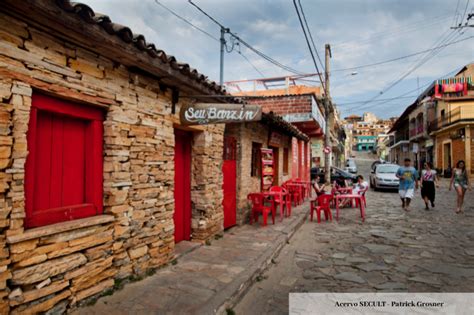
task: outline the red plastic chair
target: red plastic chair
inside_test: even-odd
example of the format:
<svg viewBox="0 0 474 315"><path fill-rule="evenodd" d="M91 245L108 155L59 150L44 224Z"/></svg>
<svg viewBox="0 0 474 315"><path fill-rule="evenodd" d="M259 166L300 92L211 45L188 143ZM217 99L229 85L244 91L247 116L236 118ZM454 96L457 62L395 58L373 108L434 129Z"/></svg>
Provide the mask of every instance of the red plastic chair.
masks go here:
<svg viewBox="0 0 474 315"><path fill-rule="evenodd" d="M274 225L275 223L275 219L270 207L265 205L264 203L265 199L264 195L263 195L259 193L252 193L247 196L247 199L251 201L252 205L252 211L250 219L250 224L254 223L253 222L253 221L258 222L258 217L260 213L262 214L263 218L263 226L267 226L267 222L268 214L272 212L272 220Z"/></svg>
<svg viewBox="0 0 474 315"><path fill-rule="evenodd" d="M326 222L328 219L332 221L332 215L330 207L331 200L334 199L332 195L325 194L319 196L314 200L311 201L311 211L310 213L311 221L313 221L313 215L315 210L317 214L318 223L322 222L321 221L321 211L324 211Z"/></svg>
<svg viewBox="0 0 474 315"><path fill-rule="evenodd" d="M283 218L284 212L284 207L286 208L286 212L288 212L288 208L286 202L286 201L283 196L284 195L275 195L274 197L273 195L274 208L276 211L276 207L279 206L280 206L280 217ZM283 193L281 194L285 193L285 189L281 187L277 186L271 186L269 190L270 192Z"/></svg>
<svg viewBox="0 0 474 315"><path fill-rule="evenodd" d="M366 199L365 195L368 189L368 187L366 187L366 188L358 192L362 197L362 201L364 205L364 209L366 206ZM356 207L358 207L359 206L358 201L357 199L356 201Z"/></svg>
<svg viewBox="0 0 474 315"><path fill-rule="evenodd" d="M287 181L283 186L286 190L287 189L290 195L291 202L293 202L295 207L301 204L302 204L302 200L301 193L299 188L294 186L291 186L292 182L291 181Z"/></svg>
<svg viewBox="0 0 474 315"><path fill-rule="evenodd" d="M300 178L296 178L295 177L294 182L299 184L301 185L300 188L303 201L304 201L305 198L308 197L308 189L306 183L304 183Z"/></svg>
<svg viewBox="0 0 474 315"><path fill-rule="evenodd" d="M283 187L283 191L286 195L285 196L285 201L284 199L286 209L286 213L287 217L291 216L292 205L291 196L288 190L284 188Z"/></svg>

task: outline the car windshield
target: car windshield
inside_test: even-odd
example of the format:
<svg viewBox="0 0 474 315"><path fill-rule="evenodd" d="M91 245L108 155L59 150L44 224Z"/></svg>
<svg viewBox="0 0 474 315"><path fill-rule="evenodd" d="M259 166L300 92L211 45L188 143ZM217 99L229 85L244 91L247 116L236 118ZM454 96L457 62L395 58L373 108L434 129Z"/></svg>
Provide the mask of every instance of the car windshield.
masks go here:
<svg viewBox="0 0 474 315"><path fill-rule="evenodd" d="M333 169L335 172L335 174L344 176L348 176L348 173L338 168L333 168Z"/></svg>
<svg viewBox="0 0 474 315"><path fill-rule="evenodd" d="M399 166L397 165L378 165L376 171L377 169L377 173L396 173L399 168Z"/></svg>

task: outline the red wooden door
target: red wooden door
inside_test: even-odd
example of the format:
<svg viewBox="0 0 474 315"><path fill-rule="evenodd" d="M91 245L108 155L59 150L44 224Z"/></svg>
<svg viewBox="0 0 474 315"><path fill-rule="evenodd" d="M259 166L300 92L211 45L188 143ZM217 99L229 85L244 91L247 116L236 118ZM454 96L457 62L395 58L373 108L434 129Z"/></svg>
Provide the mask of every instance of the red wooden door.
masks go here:
<svg viewBox="0 0 474 315"><path fill-rule="evenodd" d="M224 216L224 229L234 226L236 223L236 142L235 138L229 137L225 137L224 142L224 151L223 174L223 190L224 196L223 200Z"/></svg>
<svg viewBox="0 0 474 315"><path fill-rule="evenodd" d="M175 185L174 193L175 205L174 219L175 231L175 242L177 243L183 240L190 240L191 230L191 140L192 138L190 133L185 132L175 129L175 175L174 179Z"/></svg>

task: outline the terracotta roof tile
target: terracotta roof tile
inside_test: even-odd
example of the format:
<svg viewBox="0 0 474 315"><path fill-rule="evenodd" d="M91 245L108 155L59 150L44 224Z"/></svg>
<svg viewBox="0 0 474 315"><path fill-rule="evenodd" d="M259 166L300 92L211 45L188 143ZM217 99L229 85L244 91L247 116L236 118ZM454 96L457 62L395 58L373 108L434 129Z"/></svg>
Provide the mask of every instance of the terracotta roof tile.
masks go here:
<svg viewBox="0 0 474 315"><path fill-rule="evenodd" d="M87 4L72 2L68 0L56 0L57 5L66 12L73 13L79 16L84 22L101 26L109 35L118 37L125 43L133 45L139 50L145 52L151 57L160 59L163 63L168 64L174 69L179 71L183 74L195 80L207 88L211 89L217 94L226 94L226 89L215 82L208 79L208 77L200 73L195 69L191 68L189 64L178 62L174 56L168 55L162 50L158 48L152 43L148 43L144 35L140 34L134 34L129 27L112 22L109 16L94 12ZM231 101L238 102L237 100L233 100Z"/></svg>

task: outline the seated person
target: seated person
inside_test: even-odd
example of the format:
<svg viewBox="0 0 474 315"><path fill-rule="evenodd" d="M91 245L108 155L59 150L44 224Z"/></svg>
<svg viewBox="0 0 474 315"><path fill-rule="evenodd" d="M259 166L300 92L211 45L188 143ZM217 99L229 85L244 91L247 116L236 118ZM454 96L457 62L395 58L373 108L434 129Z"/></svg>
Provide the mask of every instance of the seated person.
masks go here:
<svg viewBox="0 0 474 315"><path fill-rule="evenodd" d="M317 174L316 176L312 182L312 186L314 190L315 191L317 196L319 196L325 193L325 189L327 185L326 183L325 183L321 185L319 184L320 178Z"/></svg>
<svg viewBox="0 0 474 315"><path fill-rule="evenodd" d="M357 178L357 183L354 185L353 190L353 194L359 194L366 191L367 190L369 186L368 184L364 179L362 175L358 175Z"/></svg>
<svg viewBox="0 0 474 315"><path fill-rule="evenodd" d="M343 176L339 176L339 178L338 176L334 182L334 186L337 188L347 187L349 186L346 180Z"/></svg>
<svg viewBox="0 0 474 315"><path fill-rule="evenodd" d="M352 194L361 194L367 190L369 186L368 184L364 179L362 175L358 175L357 178L357 182L353 187ZM344 207L345 206L349 203L350 199L343 199L339 205L340 207Z"/></svg>

